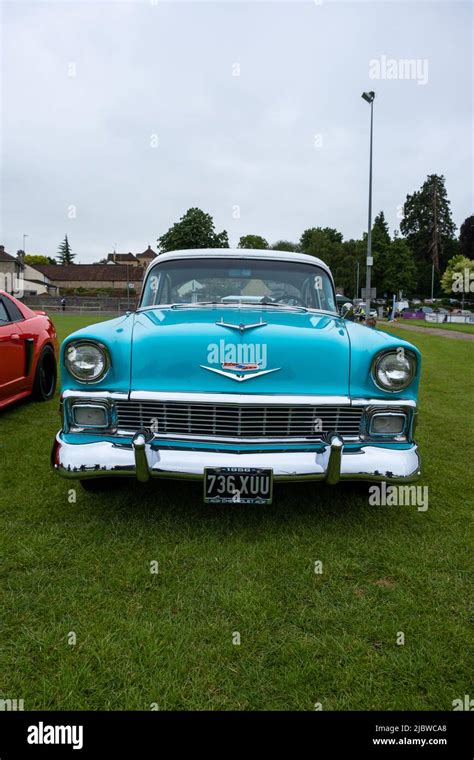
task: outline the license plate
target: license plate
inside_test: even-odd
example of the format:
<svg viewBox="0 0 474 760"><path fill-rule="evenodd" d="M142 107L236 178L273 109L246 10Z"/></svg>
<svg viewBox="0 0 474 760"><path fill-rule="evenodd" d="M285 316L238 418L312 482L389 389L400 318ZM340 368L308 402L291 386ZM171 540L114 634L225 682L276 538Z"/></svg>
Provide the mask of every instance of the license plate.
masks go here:
<svg viewBox="0 0 474 760"><path fill-rule="evenodd" d="M228 468L206 468L204 472L204 502L210 503L270 504L272 500L273 476L273 469L259 468L246 468L230 467Z"/></svg>

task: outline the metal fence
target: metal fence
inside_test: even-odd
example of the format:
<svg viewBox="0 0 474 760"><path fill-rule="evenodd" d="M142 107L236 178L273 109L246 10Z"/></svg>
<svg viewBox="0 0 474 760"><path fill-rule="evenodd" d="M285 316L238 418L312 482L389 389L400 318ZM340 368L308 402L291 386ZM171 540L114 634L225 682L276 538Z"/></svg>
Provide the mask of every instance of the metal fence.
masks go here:
<svg viewBox="0 0 474 760"><path fill-rule="evenodd" d="M122 314L129 310L135 310L137 303L136 298L121 298L104 296L92 297L83 297L77 296L66 298L66 304L64 309L59 299L45 296L25 296L21 301L34 310L40 310L48 313L85 314Z"/></svg>

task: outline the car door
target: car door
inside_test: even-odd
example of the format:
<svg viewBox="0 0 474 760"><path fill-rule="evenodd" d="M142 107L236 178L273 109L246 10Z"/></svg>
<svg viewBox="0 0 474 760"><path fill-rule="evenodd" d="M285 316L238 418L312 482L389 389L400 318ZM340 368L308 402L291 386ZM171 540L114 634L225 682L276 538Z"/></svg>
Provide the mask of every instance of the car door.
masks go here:
<svg viewBox="0 0 474 760"><path fill-rule="evenodd" d="M0 400L7 398L23 390L25 383L25 347L21 327L18 321L12 321L4 297L0 297Z"/></svg>

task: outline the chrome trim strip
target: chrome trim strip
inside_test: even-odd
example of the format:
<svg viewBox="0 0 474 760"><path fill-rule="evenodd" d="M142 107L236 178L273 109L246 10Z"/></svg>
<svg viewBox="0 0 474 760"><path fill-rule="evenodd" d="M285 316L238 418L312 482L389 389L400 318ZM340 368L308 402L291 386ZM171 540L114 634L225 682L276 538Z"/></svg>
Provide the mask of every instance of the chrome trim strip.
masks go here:
<svg viewBox="0 0 474 760"><path fill-rule="evenodd" d="M382 407L405 407L416 408L417 402L411 399L384 399L362 398L354 398L350 401L352 406L364 406L371 407L369 406Z"/></svg>
<svg viewBox="0 0 474 760"><path fill-rule="evenodd" d="M258 444L273 444L285 446L291 444L296 444L301 443L309 445L317 445L323 441L323 437L287 437L283 438L273 437L256 437L250 438L246 437L218 436L213 434L209 436L177 433L160 433L154 434L153 440L158 441L163 440L199 442L213 444L218 443L241 444L249 445ZM132 438L135 434L137 430L117 429L116 434L123 437L128 437ZM347 436L343 434L339 434L344 442L357 442L361 440L360 436Z"/></svg>
<svg viewBox="0 0 474 760"><path fill-rule="evenodd" d="M76 399L86 398L91 400L102 399L114 399L127 401L129 398L129 393L112 392L103 390L99 391L89 390L81 390L71 389L69 390L64 390L61 396L62 400L70 398L78 398Z"/></svg>
<svg viewBox="0 0 474 760"><path fill-rule="evenodd" d="M353 398L343 395L333 395L261 394L247 394L188 392L146 391L132 390L129 395L130 400L143 401L180 401L194 403L205 403L216 404L220 403L258 405L307 405L322 406L326 405L353 406L372 406L389 407L394 406L398 407L405 406L416 408L416 401L409 399L393 399Z"/></svg>
<svg viewBox="0 0 474 760"><path fill-rule="evenodd" d="M273 404L287 406L290 405L351 405L350 396L308 395L284 395L220 393L153 391L146 391L132 390L129 395L130 400L143 401L180 401L192 403L227 404L269 405Z"/></svg>

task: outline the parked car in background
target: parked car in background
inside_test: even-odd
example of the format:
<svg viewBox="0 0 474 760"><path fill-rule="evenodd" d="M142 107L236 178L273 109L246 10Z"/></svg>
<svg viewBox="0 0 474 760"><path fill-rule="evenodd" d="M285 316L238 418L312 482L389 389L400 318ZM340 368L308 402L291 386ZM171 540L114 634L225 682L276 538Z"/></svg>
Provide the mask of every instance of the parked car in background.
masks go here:
<svg viewBox="0 0 474 760"><path fill-rule="evenodd" d="M430 307L424 306L416 309L404 309L401 315L403 319L417 319L421 320L425 319L425 315L433 312L433 309Z"/></svg>
<svg viewBox="0 0 474 760"><path fill-rule="evenodd" d="M409 309L409 302L406 300L400 300L395 303L395 312L402 313L404 309Z"/></svg>
<svg viewBox="0 0 474 760"><path fill-rule="evenodd" d="M31 395L37 400L46 401L53 397L56 389L57 375L58 344L54 325L44 312L33 311L19 300L0 290L0 409L14 402Z"/></svg>
<svg viewBox="0 0 474 760"><path fill-rule="evenodd" d="M421 357L417 348L398 337L343 319L337 311L333 279L328 266L315 257L299 253L238 249L200 249L162 253L146 272L139 309L120 318L86 327L68 336L61 349L62 404L63 422L52 449L52 467L63 477L80 480L87 489L105 487L122 478L178 478L203 480L205 502L270 503L274 481L325 481L331 485L346 480L409 482L420 476L420 461L414 434Z"/></svg>
<svg viewBox="0 0 474 760"><path fill-rule="evenodd" d="M354 320L360 322L365 322L366 316L365 301L356 307L354 311ZM369 313L369 317L372 319L377 319L378 313L377 309L371 306Z"/></svg>

